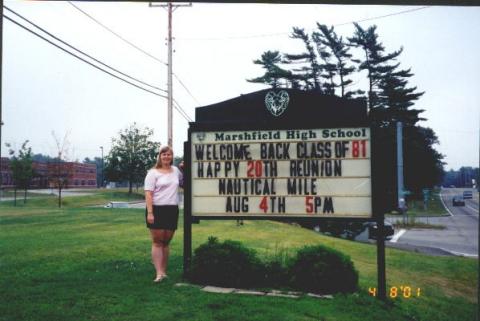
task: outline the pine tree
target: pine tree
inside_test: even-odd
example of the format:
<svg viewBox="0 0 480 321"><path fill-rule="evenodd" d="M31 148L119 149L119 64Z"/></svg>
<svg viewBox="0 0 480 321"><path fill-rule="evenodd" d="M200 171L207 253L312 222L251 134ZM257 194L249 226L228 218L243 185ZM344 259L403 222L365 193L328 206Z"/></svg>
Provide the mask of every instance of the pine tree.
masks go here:
<svg viewBox="0 0 480 321"><path fill-rule="evenodd" d="M365 57L363 60L355 60L359 63L358 70L361 71L366 70L369 83L368 98L368 109L371 110L374 108L379 106L379 101L378 97L380 89L380 83L386 74L393 72L398 67L399 63L391 64L402 52L404 48L385 55L385 48L378 40L378 35L376 32L376 25L372 26L365 30L358 23L354 23L355 27L354 36L348 39L351 46L359 48L363 50Z"/></svg>
<svg viewBox="0 0 480 321"><path fill-rule="evenodd" d="M376 119L382 121L384 126L392 122L400 121L409 126L413 126L420 120L425 120L424 118L420 118L419 114L425 110L408 109L414 105L414 101L418 100L425 92L415 92L417 87L406 88L408 83L407 79L413 76L409 69L396 72L388 72L379 82L378 106L374 110Z"/></svg>
<svg viewBox="0 0 480 321"><path fill-rule="evenodd" d="M443 160L444 156L435 150L434 145L440 143L434 131L430 128L422 127L423 126L404 126L404 168L406 169L404 173L404 182L406 187L419 197L422 195L422 188L428 187L430 188L437 184L441 183L444 172L443 167L444 163Z"/></svg>
<svg viewBox="0 0 480 321"><path fill-rule="evenodd" d="M287 79L291 78L291 74L286 70L282 68L278 65L282 62L282 57L279 51L266 51L261 55L261 59L254 60L254 64L261 65L265 70L265 74L259 77L246 80L254 83L262 83L270 85L272 88L276 88L281 87L279 82L283 79Z"/></svg>
<svg viewBox="0 0 480 321"><path fill-rule="evenodd" d="M333 28L317 23L318 30L309 37L302 28L293 28L292 38L301 40L307 50L300 54L284 54L284 59L276 52L275 64L283 63L291 67L295 64L302 64L301 68L287 70L283 69L287 84L296 85L303 90L318 90L325 94L335 94L335 89L340 88L341 97L350 97L363 93L349 91L348 86L352 84L350 77L355 70L350 62L357 64L357 72L366 71L368 83L368 111L376 134L375 149L383 151L377 157L376 162L377 170L382 173L377 183L386 191L385 204L396 205L396 172L395 163L396 129L395 123L400 120L404 125L404 141L405 187L417 192L422 188L440 182L443 170L442 156L432 146L438 142L433 130L419 126L417 122L424 119L419 116L424 110L412 108L416 101L425 93L417 91L417 87L410 87L407 82L413 75L410 69L399 69L400 63L396 61L403 51L403 47L393 52L387 53L376 31L376 25L363 29L359 24L355 24L355 31L353 36L349 38L347 43L335 33ZM359 48L363 54L362 59L354 59L349 51L349 47ZM270 80L265 78L263 82Z"/></svg>
<svg viewBox="0 0 480 321"><path fill-rule="evenodd" d="M294 39L298 39L302 41L306 49L306 52L299 54L284 54L285 58L283 62L290 65L297 64L302 64L301 68L292 68L290 76L290 83L299 82L304 84L302 89L307 90L313 90L323 92L322 85L320 80L323 67L318 61L316 52L314 47L313 47L311 38L305 32L303 28L294 27L290 37Z"/></svg>
<svg viewBox="0 0 480 321"><path fill-rule="evenodd" d="M355 67L348 64L352 60L352 56L349 52L350 48L340 35L340 38L335 32L333 26L329 28L325 25L317 23L317 26L320 32L314 32L312 37L316 44L319 52L327 67L326 69L330 71L329 75L338 75L340 82L334 87L340 87L341 97L350 97L355 93L345 89L352 83L352 80L347 78L350 75L355 71ZM335 63L330 63L330 57L335 58ZM331 80L332 85L335 84ZM325 51L328 49L328 53Z"/></svg>
<svg viewBox="0 0 480 321"><path fill-rule="evenodd" d="M335 95L335 90L338 86L335 80L337 73L337 69L335 63L332 62L332 55L322 43L318 39L318 35L313 32L312 37L315 43L317 51L321 60L323 61L322 68L321 78L325 80L322 85L325 94L330 95Z"/></svg>

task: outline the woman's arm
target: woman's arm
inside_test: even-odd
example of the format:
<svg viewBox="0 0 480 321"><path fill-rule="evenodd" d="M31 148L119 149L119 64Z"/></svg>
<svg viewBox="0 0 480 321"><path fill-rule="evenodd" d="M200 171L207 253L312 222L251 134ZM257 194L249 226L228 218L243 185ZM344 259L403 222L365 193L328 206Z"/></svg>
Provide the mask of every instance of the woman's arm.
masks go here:
<svg viewBox="0 0 480 321"><path fill-rule="evenodd" d="M153 191L147 191L149 190L145 191L145 197L147 212L147 222L151 224L154 222L153 209Z"/></svg>
<svg viewBox="0 0 480 321"><path fill-rule="evenodd" d="M184 188L184 163L185 162L181 161L178 167L180 172L179 175L179 186L182 188Z"/></svg>

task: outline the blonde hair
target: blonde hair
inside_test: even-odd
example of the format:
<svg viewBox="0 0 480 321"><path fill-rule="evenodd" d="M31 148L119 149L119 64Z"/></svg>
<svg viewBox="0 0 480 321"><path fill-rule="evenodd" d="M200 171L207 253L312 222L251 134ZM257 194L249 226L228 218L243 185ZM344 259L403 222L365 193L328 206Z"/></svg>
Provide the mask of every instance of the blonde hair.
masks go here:
<svg viewBox="0 0 480 321"><path fill-rule="evenodd" d="M172 160L170 164L171 165L173 165L173 151L171 147L167 145L163 146L162 145L159 149L159 152L157 157L157 161L154 167L155 169L159 169L162 168L161 155L163 153L170 151L172 154Z"/></svg>

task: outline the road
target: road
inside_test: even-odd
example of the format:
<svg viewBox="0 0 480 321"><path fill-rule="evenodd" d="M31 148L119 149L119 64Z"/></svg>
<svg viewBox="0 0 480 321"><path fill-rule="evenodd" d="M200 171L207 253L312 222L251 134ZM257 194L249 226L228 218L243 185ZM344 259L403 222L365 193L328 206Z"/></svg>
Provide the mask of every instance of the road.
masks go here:
<svg viewBox="0 0 480 321"><path fill-rule="evenodd" d="M442 225L446 227L444 230L426 229L413 229L405 230L397 240L393 239L399 247L405 246L412 247L416 246L421 247L433 248L448 253L470 257L478 257L479 240L478 236L479 226L479 197L478 193L471 189L451 188L444 188L441 193L441 197L450 215L443 217L433 217L417 219L419 221L431 224ZM469 190L473 191L473 199L469 200L465 200L465 206L452 207L452 196L462 194L464 190Z"/></svg>
<svg viewBox="0 0 480 321"><path fill-rule="evenodd" d="M92 195L97 190L87 189L62 189L62 196L81 196ZM37 194L58 195L58 189L54 189L48 188L50 189L34 189L28 190L28 192ZM23 201L23 190L17 190L17 200ZM1 196L0 201L10 201L14 200L14 197L7 197ZM27 199L33 199L38 198L38 196L27 195Z"/></svg>

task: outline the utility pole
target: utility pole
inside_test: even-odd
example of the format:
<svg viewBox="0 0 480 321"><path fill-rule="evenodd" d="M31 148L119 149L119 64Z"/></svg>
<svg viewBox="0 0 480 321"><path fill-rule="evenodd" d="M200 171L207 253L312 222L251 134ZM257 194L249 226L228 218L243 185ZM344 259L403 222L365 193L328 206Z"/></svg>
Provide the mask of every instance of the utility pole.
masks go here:
<svg viewBox="0 0 480 321"><path fill-rule="evenodd" d="M167 40L168 50L168 67L167 74L168 108L168 146L172 147L173 143L173 91L172 76L173 72L172 63L172 51L173 53L172 44L172 15L173 11L179 7L183 7L192 6L191 2L188 4L177 4L173 5L171 1L166 4L163 4L156 6L155 3L150 2L149 5L151 7L160 7L167 8L168 14L168 36Z"/></svg>
<svg viewBox="0 0 480 321"><path fill-rule="evenodd" d="M103 188L104 186L104 159L103 150L103 146L100 146L101 152L102 163L101 161L102 166L101 171L102 169L101 176L101 180L100 187Z"/></svg>
<svg viewBox="0 0 480 321"><path fill-rule="evenodd" d="M402 212L404 224L407 224L406 219L406 215L405 206L406 204L404 187L403 164L403 131L402 122L398 121L396 122L397 131L396 135L397 141L397 182L397 191L398 207Z"/></svg>
<svg viewBox="0 0 480 321"><path fill-rule="evenodd" d="M2 48L3 40L3 18L0 18L0 199L1 199L3 191L2 187L3 187L2 163L1 155L2 147L2 128L3 124L2 113L2 76L3 54L3 46ZM0 9L1 17L3 17L3 0L0 0Z"/></svg>

